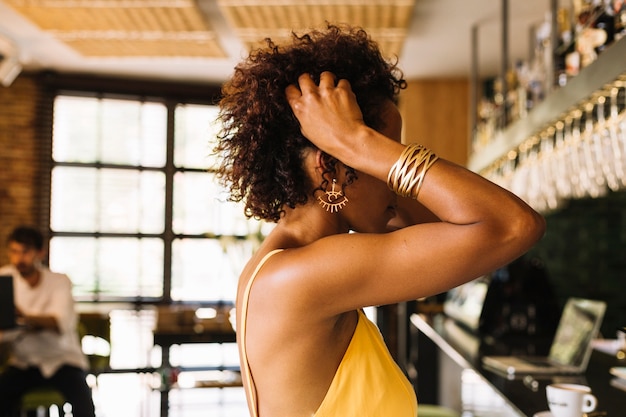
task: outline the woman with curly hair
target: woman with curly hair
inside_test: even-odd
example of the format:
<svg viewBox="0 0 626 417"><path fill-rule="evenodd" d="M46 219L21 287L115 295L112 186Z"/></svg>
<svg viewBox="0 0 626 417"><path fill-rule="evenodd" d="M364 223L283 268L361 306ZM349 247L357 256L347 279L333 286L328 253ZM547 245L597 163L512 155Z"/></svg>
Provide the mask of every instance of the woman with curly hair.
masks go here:
<svg viewBox="0 0 626 417"><path fill-rule="evenodd" d="M266 48L257 49L235 68L234 76L224 85L220 116L223 126L216 151L224 158L218 174L231 191L232 201L244 201L247 215L277 223L241 273L237 298L237 333L243 380L252 417L417 416L417 404L413 387L393 361L375 325L364 316L362 308L406 301L437 294L487 273L519 257L541 237L545 220L514 195L468 170L441 159L422 146L400 144L401 116L395 104L399 91L407 86L396 64L384 60L375 42L361 29L330 25L324 30L313 30L301 36L293 34L289 44L278 45L269 40Z"/></svg>

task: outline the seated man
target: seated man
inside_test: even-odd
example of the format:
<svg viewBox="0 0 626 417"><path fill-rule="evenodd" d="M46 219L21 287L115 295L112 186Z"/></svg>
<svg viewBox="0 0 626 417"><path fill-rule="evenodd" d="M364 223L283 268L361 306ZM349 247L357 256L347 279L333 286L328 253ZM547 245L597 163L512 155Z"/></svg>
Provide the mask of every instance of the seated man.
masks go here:
<svg viewBox="0 0 626 417"><path fill-rule="evenodd" d="M0 275L13 275L13 280L15 304L20 326L15 330L0 332L0 339L11 343L12 347L8 365L0 375L0 417L10 416L18 405L22 394L32 388L42 386L51 386L60 391L72 406L73 417L93 417L95 413L90 389L85 380L88 362L81 349L77 331L77 317L71 290L71 282L67 275L52 272L41 264L44 245L43 236L38 230L28 227L17 227L8 238L8 253L10 264L0 268Z"/></svg>

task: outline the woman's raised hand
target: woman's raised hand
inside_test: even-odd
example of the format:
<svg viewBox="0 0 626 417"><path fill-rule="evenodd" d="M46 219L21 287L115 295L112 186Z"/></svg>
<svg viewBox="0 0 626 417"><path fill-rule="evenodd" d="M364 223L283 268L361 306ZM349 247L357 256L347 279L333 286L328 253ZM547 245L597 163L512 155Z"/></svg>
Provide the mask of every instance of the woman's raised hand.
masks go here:
<svg viewBox="0 0 626 417"><path fill-rule="evenodd" d="M300 124L302 134L323 151L341 159L341 150L345 147L350 147L354 144L349 140L357 133L359 128L365 127L362 114L348 80L342 79L337 82L334 74L330 72L323 72L320 76L320 81L318 86L309 74L302 74L298 80L299 87L292 84L287 87L285 91L288 102Z"/></svg>

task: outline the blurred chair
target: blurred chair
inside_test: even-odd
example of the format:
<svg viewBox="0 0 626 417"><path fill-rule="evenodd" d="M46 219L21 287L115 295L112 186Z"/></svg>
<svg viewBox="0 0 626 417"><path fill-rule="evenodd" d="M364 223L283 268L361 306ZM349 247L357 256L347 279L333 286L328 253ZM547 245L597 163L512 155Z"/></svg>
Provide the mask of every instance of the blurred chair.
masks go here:
<svg viewBox="0 0 626 417"><path fill-rule="evenodd" d="M110 365L111 342L110 323L110 318L108 313L89 312L80 314L78 331L83 352L87 356L89 363L89 373L96 376L109 369Z"/></svg>
<svg viewBox="0 0 626 417"><path fill-rule="evenodd" d="M20 417L47 417L51 415L55 407L57 412L60 417L64 417L64 407L66 403L64 396L59 391L52 387L41 386L30 390L22 396L20 406Z"/></svg>

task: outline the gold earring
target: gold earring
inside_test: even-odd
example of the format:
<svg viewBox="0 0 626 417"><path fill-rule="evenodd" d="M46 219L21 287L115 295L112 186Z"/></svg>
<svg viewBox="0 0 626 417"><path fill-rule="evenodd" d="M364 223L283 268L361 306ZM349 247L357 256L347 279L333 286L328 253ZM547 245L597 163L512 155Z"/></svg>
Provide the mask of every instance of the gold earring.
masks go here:
<svg viewBox="0 0 626 417"><path fill-rule="evenodd" d="M322 196L318 196L318 200L320 205L327 211L332 213L337 212L345 207L349 199L340 191L335 191L336 179L333 179L332 186L330 191L325 191L326 199L325 201Z"/></svg>

